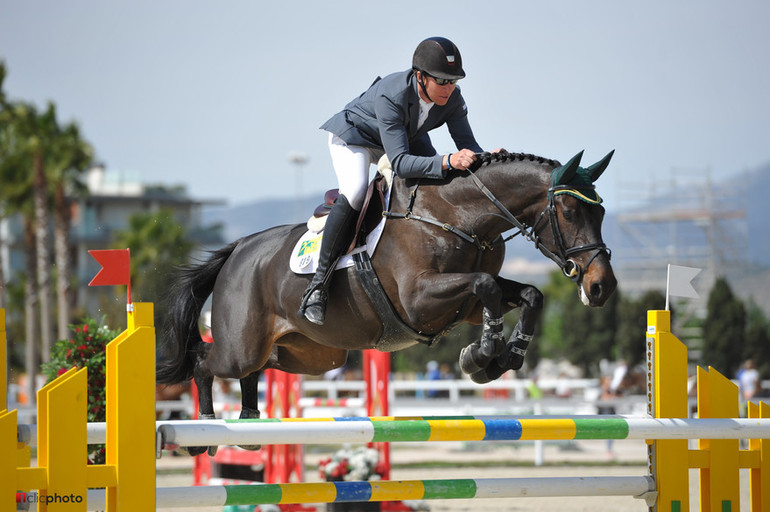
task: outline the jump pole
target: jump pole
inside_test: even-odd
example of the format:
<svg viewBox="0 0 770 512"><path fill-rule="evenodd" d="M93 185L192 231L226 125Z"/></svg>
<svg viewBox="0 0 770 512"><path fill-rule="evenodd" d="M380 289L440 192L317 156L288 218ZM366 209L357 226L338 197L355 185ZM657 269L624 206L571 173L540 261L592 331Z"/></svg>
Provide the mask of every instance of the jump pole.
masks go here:
<svg viewBox="0 0 770 512"><path fill-rule="evenodd" d="M348 417L305 419L287 418L279 419L233 420L165 421L156 423L162 443L181 446L205 446L214 444L243 445L262 443L267 445L300 444L336 445L346 443L431 442L464 441L583 440L677 440L686 442L690 439L719 440L770 439L770 418L629 418L617 416L554 417L542 416L528 418L459 416L455 417Z"/></svg>
<svg viewBox="0 0 770 512"><path fill-rule="evenodd" d="M532 497L621 496L654 499L649 493L654 490L652 480L645 476L623 476L619 477L567 477L423 480L302 483L158 488L156 507L161 508L269 504L384 502L399 500L466 499ZM100 505L100 491L89 492L89 510L97 510Z"/></svg>

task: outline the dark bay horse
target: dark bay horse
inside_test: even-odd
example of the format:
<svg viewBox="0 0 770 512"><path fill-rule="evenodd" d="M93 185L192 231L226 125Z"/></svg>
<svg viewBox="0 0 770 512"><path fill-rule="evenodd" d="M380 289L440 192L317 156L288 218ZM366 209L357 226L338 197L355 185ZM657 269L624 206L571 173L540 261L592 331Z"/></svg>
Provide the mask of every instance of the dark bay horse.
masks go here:
<svg viewBox="0 0 770 512"><path fill-rule="evenodd" d="M449 328L461 322L484 325L482 337L465 348L460 355L461 368L479 383L493 380L509 369L519 369L542 308L542 295L535 287L498 276L506 256L503 233L516 228L576 283L582 303L601 307L617 286L601 231L604 210L592 184L608 165L612 153L586 169L579 166L582 152L563 165L539 156L503 152L479 154L475 166L442 180L393 180L388 219L370 264L400 321L416 335L412 339L384 340L381 313L368 298L355 268L336 271L332 278L326 324L319 327L296 314L310 275L295 275L289 268L290 253L307 228L302 224L277 226L241 239L213 253L207 262L181 269L175 285L168 293L169 313L164 349L167 357L158 361L157 382L172 383L194 378L198 387L201 417L213 418L211 387L214 377L241 379L243 407L241 417L258 417L257 386L260 371L269 368L304 374L320 374L344 364L349 350L376 349L392 351L416 344L418 339L437 338ZM212 294L212 344L202 343L198 319L205 301ZM508 343L502 336L502 315L520 306L520 319Z"/></svg>

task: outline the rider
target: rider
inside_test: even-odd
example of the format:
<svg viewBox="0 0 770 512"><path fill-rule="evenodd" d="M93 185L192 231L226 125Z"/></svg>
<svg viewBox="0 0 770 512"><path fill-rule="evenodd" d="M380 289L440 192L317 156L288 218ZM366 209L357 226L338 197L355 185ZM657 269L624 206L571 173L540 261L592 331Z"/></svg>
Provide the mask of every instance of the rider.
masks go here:
<svg viewBox="0 0 770 512"><path fill-rule="evenodd" d="M448 171L466 170L475 160L475 154L483 151L475 140L467 118L467 108L456 82L465 77L460 52L452 42L442 37L431 37L421 42L413 54L412 69L379 78L360 96L349 103L320 128L329 132L328 143L339 186L339 195L328 216L320 249L320 259L317 270L306 290L298 314L319 325L324 323L328 298L327 289L336 262L352 240L354 226L363 203L368 181L370 163L376 163L383 154L387 154L395 174L401 178L445 178ZM458 152L438 156L427 132L446 123Z"/></svg>

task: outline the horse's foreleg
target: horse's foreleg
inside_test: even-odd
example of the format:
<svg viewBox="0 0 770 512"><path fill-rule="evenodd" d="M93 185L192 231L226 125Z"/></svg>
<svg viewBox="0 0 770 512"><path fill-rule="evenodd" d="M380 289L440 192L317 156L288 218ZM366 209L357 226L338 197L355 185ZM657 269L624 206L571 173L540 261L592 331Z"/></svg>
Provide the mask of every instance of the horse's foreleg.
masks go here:
<svg viewBox="0 0 770 512"><path fill-rule="evenodd" d="M462 371L468 374L472 375L489 365L492 360L497 356L503 353L505 349L505 343L502 331L503 327L503 316L494 316L489 307L485 306L483 310L483 331L481 339L463 348L460 354L459 361Z"/></svg>
<svg viewBox="0 0 770 512"><path fill-rule="evenodd" d="M533 286L528 286L522 290L520 307L521 311L519 319L506 346L506 352L497 358L498 365L505 370L509 369L517 370L522 367L527 348L533 339L534 331L543 309L543 296L541 292Z"/></svg>
<svg viewBox="0 0 770 512"><path fill-rule="evenodd" d="M242 406L239 419L255 419L260 417L260 412L258 408L258 387L260 372L257 371L250 374L244 378L240 379L242 398ZM241 448L249 450L259 450L262 445L240 445Z"/></svg>
<svg viewBox="0 0 770 512"><path fill-rule="evenodd" d="M502 332L503 328L502 305L502 289L491 275L486 273L441 275L438 279L425 280L421 283L434 299L448 297L467 299L470 295L476 295L483 305L483 333L481 339L467 346L461 351L459 359L461 370L468 374L472 374L484 368L497 356L505 350L505 342Z"/></svg>
<svg viewBox="0 0 770 512"><path fill-rule="evenodd" d="M522 284L502 278L497 278L503 290L503 302L511 307L521 307L519 319L506 345L505 351L499 355L485 368L478 371L471 375L473 382L484 383L497 379L508 370L517 370L522 367L527 348L533 339L534 331L543 309L543 295L536 287Z"/></svg>

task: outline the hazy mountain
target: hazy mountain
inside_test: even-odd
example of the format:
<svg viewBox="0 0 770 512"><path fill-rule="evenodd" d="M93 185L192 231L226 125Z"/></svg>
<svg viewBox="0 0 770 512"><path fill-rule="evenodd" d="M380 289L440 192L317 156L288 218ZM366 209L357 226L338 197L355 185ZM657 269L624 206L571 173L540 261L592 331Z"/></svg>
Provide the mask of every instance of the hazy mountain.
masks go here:
<svg viewBox="0 0 770 512"><path fill-rule="evenodd" d="M247 235L258 232L273 226L296 223L305 221L310 217L317 206L322 203L323 199L321 195L315 194L299 200L270 200L258 201L227 207L204 209L203 214L203 224L220 223L224 225L224 237L227 243Z"/></svg>

